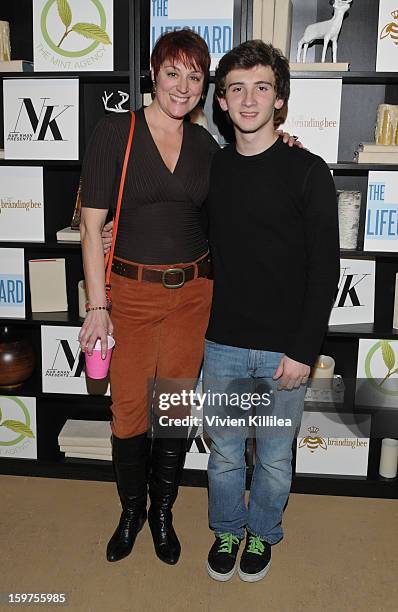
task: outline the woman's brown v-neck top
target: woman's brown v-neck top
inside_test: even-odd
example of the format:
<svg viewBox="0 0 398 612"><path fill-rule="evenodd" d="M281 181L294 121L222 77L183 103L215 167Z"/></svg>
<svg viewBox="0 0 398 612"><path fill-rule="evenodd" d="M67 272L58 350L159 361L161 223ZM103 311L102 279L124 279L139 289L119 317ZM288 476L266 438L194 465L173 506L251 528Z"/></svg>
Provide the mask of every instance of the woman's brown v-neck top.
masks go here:
<svg viewBox="0 0 398 612"><path fill-rule="evenodd" d="M127 260L148 264L186 263L197 259L208 251L207 240L201 224L201 207L208 194L210 165L213 154L218 150L218 145L211 135L202 127L184 121L182 148L174 173L167 168L153 139L146 121L144 112L141 108L136 114L136 123L121 209L115 254ZM98 123L88 145L83 163L81 200L84 207L115 210L120 178L130 124L130 112L119 115L109 115Z"/></svg>

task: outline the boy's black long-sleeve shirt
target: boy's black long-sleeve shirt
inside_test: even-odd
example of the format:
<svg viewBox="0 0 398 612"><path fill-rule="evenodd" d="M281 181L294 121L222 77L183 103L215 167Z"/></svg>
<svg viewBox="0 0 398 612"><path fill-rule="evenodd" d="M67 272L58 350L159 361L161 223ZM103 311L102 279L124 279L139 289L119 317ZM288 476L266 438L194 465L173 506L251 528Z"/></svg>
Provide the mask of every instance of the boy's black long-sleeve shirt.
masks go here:
<svg viewBox="0 0 398 612"><path fill-rule="evenodd" d="M217 343L246 348L282 352L296 361L310 365L314 364L322 344L339 279L339 246L336 192L333 179L326 163L319 157L303 149L287 146L279 138L269 149L255 156L241 156L233 144L216 153L212 163L207 211L209 219L209 240L213 259L215 284L211 314L206 338Z"/></svg>

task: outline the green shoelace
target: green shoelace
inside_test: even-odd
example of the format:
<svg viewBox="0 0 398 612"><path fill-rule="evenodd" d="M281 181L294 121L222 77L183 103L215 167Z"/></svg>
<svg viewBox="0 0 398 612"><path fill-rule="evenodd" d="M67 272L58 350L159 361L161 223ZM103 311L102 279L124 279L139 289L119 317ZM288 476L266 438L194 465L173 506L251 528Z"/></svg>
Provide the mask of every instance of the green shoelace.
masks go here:
<svg viewBox="0 0 398 612"><path fill-rule="evenodd" d="M247 552L260 555L264 552L265 548L263 543L259 537L253 535L249 535L249 544L247 548Z"/></svg>
<svg viewBox="0 0 398 612"><path fill-rule="evenodd" d="M239 545L240 541L239 538L229 533L224 533L219 536L221 543L219 547L217 552L220 553L231 553L233 544Z"/></svg>

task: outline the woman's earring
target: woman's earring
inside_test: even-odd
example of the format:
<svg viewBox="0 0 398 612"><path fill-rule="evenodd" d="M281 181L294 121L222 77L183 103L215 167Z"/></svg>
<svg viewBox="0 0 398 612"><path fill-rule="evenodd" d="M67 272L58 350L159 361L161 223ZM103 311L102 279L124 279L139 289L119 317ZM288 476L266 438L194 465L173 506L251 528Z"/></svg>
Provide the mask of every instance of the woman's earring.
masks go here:
<svg viewBox="0 0 398 612"><path fill-rule="evenodd" d="M155 94L156 92L156 81L153 81L152 84L152 93Z"/></svg>

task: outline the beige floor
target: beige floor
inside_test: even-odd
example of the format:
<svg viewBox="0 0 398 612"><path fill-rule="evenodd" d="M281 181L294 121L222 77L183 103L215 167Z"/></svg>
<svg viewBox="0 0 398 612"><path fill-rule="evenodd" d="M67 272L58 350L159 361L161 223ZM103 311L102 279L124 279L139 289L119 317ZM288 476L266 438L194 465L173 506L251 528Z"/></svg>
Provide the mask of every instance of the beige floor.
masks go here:
<svg viewBox="0 0 398 612"><path fill-rule="evenodd" d="M0 592L67 592L69 602L65 610L88 612L133 612L137 611L184 612L264 611L268 612L381 611L396 612L398 608L398 501L387 500L292 495L285 516L285 540L273 548L273 566L267 578L256 584L242 583L236 574L228 584L216 583L206 576L204 559L213 540L206 523L207 494L204 489L182 488L175 510L176 521L184 552L177 567L166 566L155 558L147 524L139 537L132 555L119 563L108 564L104 556L104 548L119 514L114 484L103 483L0 476L1 505L0 536L2 562L0 566Z"/></svg>

